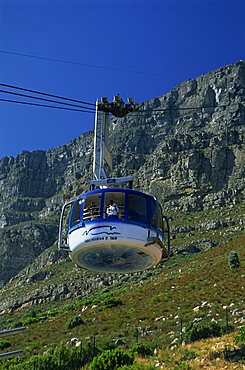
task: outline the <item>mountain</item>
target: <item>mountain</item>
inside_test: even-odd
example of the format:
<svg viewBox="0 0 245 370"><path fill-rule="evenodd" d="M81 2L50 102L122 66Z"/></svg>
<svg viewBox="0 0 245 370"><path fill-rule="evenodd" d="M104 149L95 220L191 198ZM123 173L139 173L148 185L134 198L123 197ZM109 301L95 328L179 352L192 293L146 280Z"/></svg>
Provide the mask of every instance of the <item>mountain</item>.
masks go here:
<svg viewBox="0 0 245 370"><path fill-rule="evenodd" d="M172 226L175 249L200 249L220 245L219 234L207 239L200 235L203 229L216 230L232 228L239 233L244 230L243 208L239 208L244 200L245 190L244 162L245 156L244 132L245 116L245 61L240 61L231 65L223 67L195 79L184 82L166 94L140 104L139 111L124 118L113 118L110 127L111 150L114 158L114 176L135 175L135 188L154 194L160 201L164 209L173 220ZM16 157L5 157L0 160L0 287L4 287L6 283L31 262L35 263L38 256L42 259L42 253L53 245L57 240L59 216L63 203L88 189L89 180L92 175L93 132L87 132L66 145L46 151L23 152ZM192 212L199 219L197 227L190 220L183 226L184 212ZM57 262L64 257L55 250L43 262L50 258ZM187 236L196 230L198 236L188 243ZM213 218L202 219L202 212L212 212ZM177 236L182 232L185 236L182 245ZM235 210L230 218L229 211Z"/></svg>

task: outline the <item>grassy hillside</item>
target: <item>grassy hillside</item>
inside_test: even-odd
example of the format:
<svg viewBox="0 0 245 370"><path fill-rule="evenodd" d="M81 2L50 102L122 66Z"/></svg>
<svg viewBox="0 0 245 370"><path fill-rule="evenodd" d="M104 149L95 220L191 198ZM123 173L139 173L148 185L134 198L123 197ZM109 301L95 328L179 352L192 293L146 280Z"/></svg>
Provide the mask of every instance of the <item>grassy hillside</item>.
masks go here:
<svg viewBox="0 0 245 370"><path fill-rule="evenodd" d="M76 268L64 252L62 259L58 256L57 247L53 246L44 252L7 284L4 288L0 290L0 313L2 304L8 300L19 302L21 297L31 297L35 300L39 301L40 294L48 296L51 290L56 290L57 294L62 299L68 296L63 297L60 293L64 287L64 283L68 286L71 297L83 293L88 294L97 291L100 285L99 280L110 280L109 285L117 283L119 285L125 281L137 279L137 275L114 275L98 274L81 269ZM171 245L175 254L183 255L184 259L186 254L219 247L239 238L245 234L245 222L244 218L245 210L245 202L236 205L232 205L220 208L215 208L203 211L188 212L174 211L169 215L172 236ZM157 269L142 273L146 275L162 270L157 267Z"/></svg>
<svg viewBox="0 0 245 370"><path fill-rule="evenodd" d="M19 309L12 312L3 312L0 319L1 329L19 326L27 326L27 330L19 335L7 337L11 344L10 350L24 348L24 355L21 359L37 353L42 353L50 346L68 342L71 338L76 337L84 343L94 343L96 347L103 348L110 347L110 343L120 339L124 348L129 349L136 341L154 348L158 348L157 353L152 357L145 359L139 357L134 361L149 366L159 364L163 368L176 369L215 368L242 369L241 356L237 358L240 364L224 360L224 351L233 350L233 341L234 333L218 338L191 344L180 345L181 340L185 339L186 329L191 322L205 321L212 322L216 321L224 327L233 324L236 331L242 323L238 316L234 315L235 310L245 310L245 286L244 282L245 274L244 264L245 256L245 235L227 244L196 254L184 254L176 255L163 266L147 271L142 274L126 275L117 280L112 285L101 288L86 297L79 295L74 299ZM239 269L230 269L228 262L228 253L233 250L237 251L241 264ZM64 276L69 273L69 263L62 262L56 266ZM0 363L0 368L6 368L8 363ZM80 325L71 328L74 321Z"/></svg>

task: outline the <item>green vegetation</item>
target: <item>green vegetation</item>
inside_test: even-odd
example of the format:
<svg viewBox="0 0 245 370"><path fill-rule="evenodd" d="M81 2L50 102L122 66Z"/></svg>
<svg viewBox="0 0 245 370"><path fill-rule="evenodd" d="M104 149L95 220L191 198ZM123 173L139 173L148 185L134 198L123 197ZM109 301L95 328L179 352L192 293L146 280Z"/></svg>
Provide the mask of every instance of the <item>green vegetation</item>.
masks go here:
<svg viewBox="0 0 245 370"><path fill-rule="evenodd" d="M179 248L186 245L195 244L200 245L208 242L212 243L216 246L227 243L244 235L243 227L238 226L240 222L244 217L245 209L245 202L242 202L236 205L231 205L223 207L217 207L201 211L192 211L188 212L182 211L171 211L170 224L171 224L172 234L175 238L172 242L172 246L175 248ZM220 226L215 226L216 221L220 222ZM176 234L176 229L179 230Z"/></svg>
<svg viewBox="0 0 245 370"><path fill-rule="evenodd" d="M75 348L77 347L73 347L69 348L62 343L55 348L50 348L42 355L30 355L29 358L21 362L19 358L14 359L12 362L8 361L3 361L3 369L14 370L28 370L32 369L39 370L65 370L69 369L72 370L76 370L80 368L92 360L93 356L93 352L90 346Z"/></svg>
<svg viewBox="0 0 245 370"><path fill-rule="evenodd" d="M231 251L228 256L228 262L229 266L231 269L235 269L240 267L240 263L239 258L236 252L235 251Z"/></svg>
<svg viewBox="0 0 245 370"><path fill-rule="evenodd" d="M24 356L0 363L0 369L9 369L20 366L16 369L34 368L33 363L48 363L51 369L59 362L53 363L51 357L58 358L58 354L54 356L54 351L62 346L67 348L64 352L64 357L68 364L67 368L72 368L69 362L70 351L76 353L89 347L88 353L79 359L81 369L88 370L93 357L106 350L111 352L119 347L122 351L134 357L134 363L120 366L124 369L153 369L157 360L165 369L198 368L200 356L209 356L210 368L214 361L206 348L200 349L199 339L204 337L212 349L215 344L214 340L219 341L219 337L233 328L234 332L230 334L229 341L222 338L228 349L234 345L234 338L241 323L236 316L232 316L233 310L244 310L244 278L245 236L201 253L191 254L186 253L176 254L168 261L162 263L157 267L139 274L112 276L113 283L105 286L98 284L98 289L86 296L78 286L87 279L88 272L75 268L71 262L61 261L45 268L50 277L48 280L24 284L20 291L12 281L5 291L4 296L31 293L31 289L40 290L47 285L57 284L61 281L65 282L70 290L75 285L77 296L73 298L43 303L2 312L0 316L0 326L2 330L20 326L27 326L27 330L17 336L10 336L11 350L24 348ZM179 232L173 242L174 246L181 245L188 239L187 234L199 232L195 218L192 214L195 231ZM236 251L240 261L240 268L230 269L226 259L231 251ZM60 342L68 342L75 336L84 344L79 347L68 347ZM182 225L188 225L191 221L188 217ZM209 214L206 210L205 222L209 221ZM225 353L223 347L216 353ZM193 341L188 345L187 336ZM73 285L68 284L72 276ZM223 233L224 229L213 231ZM184 339L185 345L179 346ZM199 225L204 221L199 218ZM157 355L152 354L157 348ZM212 217L215 210L211 210Z"/></svg>
<svg viewBox="0 0 245 370"><path fill-rule="evenodd" d="M239 335L237 335L234 339L235 344L236 344L241 347L244 348L245 346L245 327L242 327L240 330Z"/></svg>
<svg viewBox="0 0 245 370"><path fill-rule="evenodd" d="M7 340L0 340L0 350L3 350L7 348L11 347L11 342Z"/></svg>
<svg viewBox="0 0 245 370"><path fill-rule="evenodd" d="M218 323L214 322L202 322L200 323L192 323L187 327L186 334L186 338L190 340L192 342L197 341L201 339L205 339L211 337L216 337L220 336L222 331L221 327Z"/></svg>
<svg viewBox="0 0 245 370"><path fill-rule="evenodd" d="M154 370L157 368L153 365L148 365L140 364L134 363L136 364L129 365L125 365L117 369L120 370Z"/></svg>
<svg viewBox="0 0 245 370"><path fill-rule="evenodd" d="M104 302L104 307L109 308L116 307L120 305L122 305L122 300L120 298L112 297L108 297L104 300L103 304Z"/></svg>
<svg viewBox="0 0 245 370"><path fill-rule="evenodd" d="M65 328L71 329L83 324L84 324L84 322L80 316L75 316L73 317L72 317L67 321L65 326L67 327Z"/></svg>
<svg viewBox="0 0 245 370"><path fill-rule="evenodd" d="M134 356L139 355L143 357L148 357L152 355L153 355L153 350L148 346L141 343L134 343L131 348L131 352Z"/></svg>
<svg viewBox="0 0 245 370"><path fill-rule="evenodd" d="M93 370L108 370L117 369L122 366L125 365L129 365L133 363L133 356L120 349L117 349L113 350L108 350L101 353L101 354L94 358L91 364L90 369Z"/></svg>
<svg viewBox="0 0 245 370"><path fill-rule="evenodd" d="M197 354L193 351L186 349L184 349L181 353L181 360L183 360L183 361L195 359L197 356Z"/></svg>

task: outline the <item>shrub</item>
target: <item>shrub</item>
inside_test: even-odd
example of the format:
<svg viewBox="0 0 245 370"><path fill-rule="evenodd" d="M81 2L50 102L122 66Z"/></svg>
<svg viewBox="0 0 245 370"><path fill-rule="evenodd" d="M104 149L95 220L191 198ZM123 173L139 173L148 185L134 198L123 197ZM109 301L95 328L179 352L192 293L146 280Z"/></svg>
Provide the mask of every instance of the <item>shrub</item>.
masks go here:
<svg viewBox="0 0 245 370"><path fill-rule="evenodd" d="M221 327L218 323L214 322L200 322L198 323L191 323L188 327L187 325L186 334L186 339L190 340L192 342L202 339L208 338L211 337L217 337L221 335L222 328Z"/></svg>
<svg viewBox="0 0 245 370"><path fill-rule="evenodd" d="M92 353L92 349L90 345L83 347L72 347L68 348L62 343L55 348L51 348L46 351L44 355L34 355L25 360L20 363L10 365L9 369L18 370L29 370L33 369L38 370L76 370L82 368L86 364L91 361L93 357Z"/></svg>
<svg viewBox="0 0 245 370"><path fill-rule="evenodd" d="M139 355L143 357L147 357L153 355L153 350L149 347L143 344L139 343L135 343L131 348L131 352L135 357L135 355Z"/></svg>
<svg viewBox="0 0 245 370"><path fill-rule="evenodd" d="M60 311L56 308L53 309L46 312L46 315L50 317L56 316L59 312Z"/></svg>
<svg viewBox="0 0 245 370"><path fill-rule="evenodd" d="M112 342L112 340L108 338L104 338L100 341L99 346L100 350L103 351L108 350L112 350L116 348L116 346L115 342Z"/></svg>
<svg viewBox="0 0 245 370"><path fill-rule="evenodd" d="M22 327L23 326L23 322L19 320L15 322L11 325L11 328L15 328Z"/></svg>
<svg viewBox="0 0 245 370"><path fill-rule="evenodd" d="M234 326L231 324L225 324L221 325L221 335L224 335L230 333L234 331Z"/></svg>
<svg viewBox="0 0 245 370"><path fill-rule="evenodd" d="M78 326L82 324L84 324L84 323L83 319L79 316L75 316L73 317L72 317L67 321L65 326L66 326L67 329L71 329Z"/></svg>
<svg viewBox="0 0 245 370"><path fill-rule="evenodd" d="M112 370L117 369L122 366L125 365L131 365L133 362L133 356L128 354L120 349L116 349L114 350L108 350L103 352L98 356L94 358L91 364L90 369L91 370Z"/></svg>
<svg viewBox="0 0 245 370"><path fill-rule="evenodd" d="M93 304L94 305L98 304L100 302L100 298L96 295L91 295L87 297L82 297L80 298L79 296L79 300L81 300L82 304L85 305Z"/></svg>
<svg viewBox="0 0 245 370"><path fill-rule="evenodd" d="M10 341L6 340L0 340L0 350L3 350L7 348L11 347L11 345Z"/></svg>
<svg viewBox="0 0 245 370"><path fill-rule="evenodd" d="M29 313L29 316L33 318L37 316L37 312L36 311L32 309Z"/></svg>
<svg viewBox="0 0 245 370"><path fill-rule="evenodd" d="M23 326L27 326L32 324L34 323L36 323L41 320L35 317L30 317L23 322Z"/></svg>
<svg viewBox="0 0 245 370"><path fill-rule="evenodd" d="M118 305L122 305L122 300L120 298L112 297L107 297L104 301L104 303L103 303L106 308L110 308L118 306Z"/></svg>
<svg viewBox="0 0 245 370"><path fill-rule="evenodd" d="M153 365L150 365L136 364L137 363L130 365L125 365L117 369L120 370L154 370L157 368Z"/></svg>
<svg viewBox="0 0 245 370"><path fill-rule="evenodd" d="M119 298L113 297L109 297L104 300L104 305L106 308L110 308L118 306L121 306L122 304L122 300Z"/></svg>
<svg viewBox="0 0 245 370"><path fill-rule="evenodd" d="M70 311L73 310L74 310L74 304L70 304L72 303L68 304L65 304L61 307L63 308L60 308L59 312L61 313L65 313ZM49 316L49 313L48 314Z"/></svg>
<svg viewBox="0 0 245 370"><path fill-rule="evenodd" d="M241 347L243 347L241 348L245 347L245 327L242 327L240 330L240 331L239 335L234 338L234 340L235 344L236 344Z"/></svg>
<svg viewBox="0 0 245 370"><path fill-rule="evenodd" d="M231 251L228 256L228 262L229 266L231 269L235 269L240 267L240 263L239 258L236 252L235 251Z"/></svg>
<svg viewBox="0 0 245 370"><path fill-rule="evenodd" d="M173 369L174 370L191 370L191 368L188 363L184 362L182 362L179 364L174 366Z"/></svg>
<svg viewBox="0 0 245 370"><path fill-rule="evenodd" d="M195 359L197 357L195 352L187 349L185 349L181 354L181 360L183 361Z"/></svg>

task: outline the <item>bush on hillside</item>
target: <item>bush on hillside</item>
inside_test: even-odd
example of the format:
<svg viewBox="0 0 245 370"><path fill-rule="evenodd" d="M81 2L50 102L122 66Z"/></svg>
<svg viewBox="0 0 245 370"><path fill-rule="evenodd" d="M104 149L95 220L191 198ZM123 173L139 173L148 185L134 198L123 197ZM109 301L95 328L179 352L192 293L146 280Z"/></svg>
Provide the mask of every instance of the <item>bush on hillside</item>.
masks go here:
<svg viewBox="0 0 245 370"><path fill-rule="evenodd" d="M117 369L122 366L125 365L129 365L133 364L133 360L134 360L133 356L127 353L120 349L116 349L114 350L108 350L103 352L98 356L94 358L91 364L90 369L91 370L112 370Z"/></svg>
<svg viewBox="0 0 245 370"><path fill-rule="evenodd" d="M143 344L139 343L134 343L131 348L131 351L130 351L134 356L138 355L144 357L152 356L153 354L153 350L149 347Z"/></svg>
<svg viewBox="0 0 245 370"><path fill-rule="evenodd" d="M226 324L228 323L224 324L221 326L221 335L224 335L230 333L234 331L234 325L230 324Z"/></svg>
<svg viewBox="0 0 245 370"><path fill-rule="evenodd" d="M78 326L82 324L84 324L84 323L83 319L79 316L75 316L73 317L72 317L67 321L65 326L66 326L67 329L71 329Z"/></svg>
<svg viewBox="0 0 245 370"><path fill-rule="evenodd" d="M12 370L28 370L32 369L39 370L76 370L81 368L92 360L94 351L91 345L80 347L72 347L68 348L65 344L62 343L56 347L52 349L48 349L43 355L34 355L23 361L19 357L18 361L22 361L18 363L9 364L11 365L5 368L7 369Z"/></svg>
<svg viewBox="0 0 245 370"><path fill-rule="evenodd" d="M125 365L117 369L120 370L154 370L157 368L153 365L148 365L140 364L134 363L136 364L129 365Z"/></svg>
<svg viewBox="0 0 245 370"><path fill-rule="evenodd" d="M220 336L222 332L222 328L221 327L218 323L214 322L200 322L196 323L191 323L186 329L186 339L191 341L192 342L211 337L216 337Z"/></svg>
<svg viewBox="0 0 245 370"><path fill-rule="evenodd" d="M235 251L231 251L228 256L228 262L229 266L231 269L235 269L240 267L240 263L239 258L236 252Z"/></svg>
<svg viewBox="0 0 245 370"><path fill-rule="evenodd" d="M11 347L11 345L10 341L6 340L0 340L0 350L3 350L7 348Z"/></svg>
<svg viewBox="0 0 245 370"><path fill-rule="evenodd" d="M16 321L11 325L11 328L15 328L22 327L23 326L23 322L20 320Z"/></svg>
<svg viewBox="0 0 245 370"><path fill-rule="evenodd" d="M245 327L242 327L240 330L240 331L239 335L234 338L235 345L236 343L239 347L244 348L245 346Z"/></svg>
<svg viewBox="0 0 245 370"><path fill-rule="evenodd" d="M32 324L35 323L39 322L41 320L36 317L30 317L23 322L23 326L27 326Z"/></svg>
<svg viewBox="0 0 245 370"><path fill-rule="evenodd" d="M30 310L29 315L29 316L33 318L37 317L37 313L34 309Z"/></svg>
<svg viewBox="0 0 245 370"><path fill-rule="evenodd" d="M110 338L102 338L102 339L99 344L99 348L102 352L106 350L111 350L116 349L117 345L116 347L115 341L114 343Z"/></svg>
<svg viewBox="0 0 245 370"><path fill-rule="evenodd" d="M181 351L181 360L184 361L195 359L197 356L195 352L187 349L183 349L185 350Z"/></svg>
<svg viewBox="0 0 245 370"><path fill-rule="evenodd" d="M104 300L103 304L106 308L110 308L115 307L121 305L122 305L122 300L120 298L114 297L108 297Z"/></svg>

